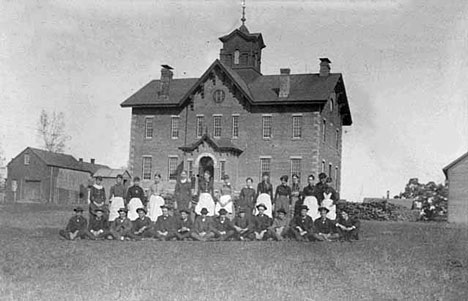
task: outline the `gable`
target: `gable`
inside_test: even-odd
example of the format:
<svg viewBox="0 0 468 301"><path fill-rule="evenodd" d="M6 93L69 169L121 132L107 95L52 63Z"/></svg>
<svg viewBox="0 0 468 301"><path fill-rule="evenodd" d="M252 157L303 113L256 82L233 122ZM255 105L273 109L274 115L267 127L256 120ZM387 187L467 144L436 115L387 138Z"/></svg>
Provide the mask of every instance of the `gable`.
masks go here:
<svg viewBox="0 0 468 301"><path fill-rule="evenodd" d="M449 170L455 167L459 164L464 162L468 162L468 152L453 161L445 167L444 166L443 171L446 177L448 177L448 174Z"/></svg>

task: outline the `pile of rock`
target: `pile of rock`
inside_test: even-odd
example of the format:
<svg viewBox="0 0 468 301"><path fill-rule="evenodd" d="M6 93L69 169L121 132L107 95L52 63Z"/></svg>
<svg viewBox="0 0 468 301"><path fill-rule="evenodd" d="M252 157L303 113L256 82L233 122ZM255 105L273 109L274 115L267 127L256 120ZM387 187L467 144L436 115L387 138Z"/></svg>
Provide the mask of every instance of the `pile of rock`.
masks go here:
<svg viewBox="0 0 468 301"><path fill-rule="evenodd" d="M362 220L394 221L417 221L419 218L419 210L413 210L407 208L407 207L396 205L383 201L381 202L358 203L346 202L341 202L338 204L338 208L342 208L348 211L351 216L355 216Z"/></svg>

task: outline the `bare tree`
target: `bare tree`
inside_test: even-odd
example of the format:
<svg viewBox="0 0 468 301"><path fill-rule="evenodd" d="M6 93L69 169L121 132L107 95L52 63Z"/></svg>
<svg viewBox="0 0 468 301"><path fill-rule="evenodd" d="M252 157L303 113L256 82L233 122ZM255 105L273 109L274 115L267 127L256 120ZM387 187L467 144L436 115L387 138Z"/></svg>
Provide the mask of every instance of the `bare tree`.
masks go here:
<svg viewBox="0 0 468 301"><path fill-rule="evenodd" d="M65 144L70 138L65 132L65 124L63 111L58 113L54 111L51 114L42 109L41 113L38 126L38 133L40 137L43 142L43 147L48 150L53 152L60 153L64 152Z"/></svg>

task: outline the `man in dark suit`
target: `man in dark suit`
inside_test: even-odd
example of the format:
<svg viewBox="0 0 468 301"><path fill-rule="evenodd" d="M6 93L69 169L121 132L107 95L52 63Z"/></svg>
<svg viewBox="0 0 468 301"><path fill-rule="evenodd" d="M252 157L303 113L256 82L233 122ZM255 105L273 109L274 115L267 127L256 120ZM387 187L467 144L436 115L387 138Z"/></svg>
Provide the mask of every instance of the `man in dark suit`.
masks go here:
<svg viewBox="0 0 468 301"><path fill-rule="evenodd" d="M253 229L253 225L251 220L252 219L248 217L245 209L240 209L238 214L239 215L234 218L233 222L233 226L236 232L234 236L237 240L242 240L240 241L254 239L254 236L252 236ZM248 207L247 211L248 210L252 211L252 209Z"/></svg>
<svg viewBox="0 0 468 301"><path fill-rule="evenodd" d="M350 241L353 239L355 240L359 240L360 221L356 218L353 218L349 217L349 215L346 211L342 210L339 216L335 225L341 240Z"/></svg>
<svg viewBox="0 0 468 301"><path fill-rule="evenodd" d="M272 223L272 219L264 213L267 208L264 204L260 204L256 206L256 207L259 213L253 218L254 229L255 239L258 240L264 240L268 239L266 234L268 230Z"/></svg>
<svg viewBox="0 0 468 301"><path fill-rule="evenodd" d="M164 241L166 241L172 239L176 239L176 227L174 217L170 216L169 214L169 210L168 206L164 205L160 206L160 207L162 211L162 215L159 216L156 221L154 229L154 237L159 240Z"/></svg>
<svg viewBox="0 0 468 301"><path fill-rule="evenodd" d="M68 240L82 239L87 238L95 240L95 237L87 230L87 219L82 216L83 212L83 208L77 206L74 210L75 213L73 217L71 217L67 225L65 230L60 230L59 233L60 236Z"/></svg>
<svg viewBox="0 0 468 301"><path fill-rule="evenodd" d="M329 209L325 207L320 207L319 210L320 214L320 218L316 219L314 222L314 233L313 235L316 240L321 241L330 241L335 240L339 238L339 234L335 230L335 223L326 216L329 211Z"/></svg>
<svg viewBox="0 0 468 301"><path fill-rule="evenodd" d="M177 228L176 235L178 239L179 240L189 240L191 236L193 225L192 221L189 218L190 211L187 209L184 209L180 210L180 218L177 220L176 225L176 230Z"/></svg>
<svg viewBox="0 0 468 301"><path fill-rule="evenodd" d="M235 233L235 232L234 228L231 222L227 217L227 213L229 212L223 208L221 208L218 213L219 213L219 216L214 219L212 226L212 230L215 234L215 238L220 241L225 241L231 238Z"/></svg>
<svg viewBox="0 0 468 301"><path fill-rule="evenodd" d="M313 232L314 224L312 218L307 214L308 210L309 210L307 206L303 205L300 208L300 215L293 218L291 222L291 229L294 236L297 241L310 241L314 240Z"/></svg>
<svg viewBox="0 0 468 301"><path fill-rule="evenodd" d="M201 211L200 210L201 215L197 217L195 221L193 230L191 234L192 238L193 238L198 241L207 241L213 238L214 238L215 235L212 230L212 221L211 217L207 216L208 212L207 208L202 208Z"/></svg>

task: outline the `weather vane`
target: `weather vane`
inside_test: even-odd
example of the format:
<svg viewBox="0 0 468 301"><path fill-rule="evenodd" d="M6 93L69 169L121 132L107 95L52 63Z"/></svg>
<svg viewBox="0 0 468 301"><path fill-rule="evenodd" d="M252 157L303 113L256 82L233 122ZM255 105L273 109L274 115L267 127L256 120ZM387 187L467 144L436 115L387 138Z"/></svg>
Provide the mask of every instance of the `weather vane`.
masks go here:
<svg viewBox="0 0 468 301"><path fill-rule="evenodd" d="M246 20L245 15L245 10L246 6L245 4L245 0L242 0L242 15L241 22L242 20L242 24L243 26Z"/></svg>

